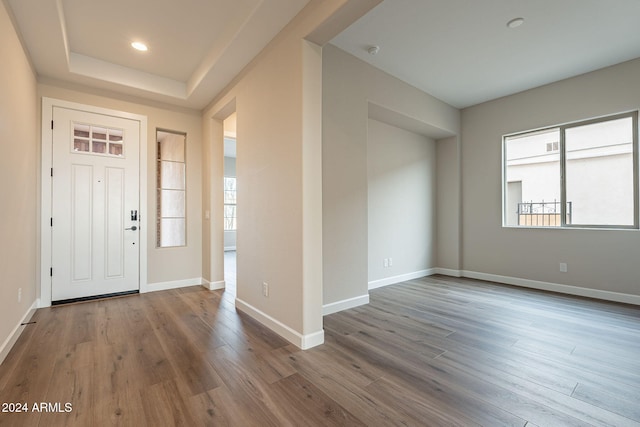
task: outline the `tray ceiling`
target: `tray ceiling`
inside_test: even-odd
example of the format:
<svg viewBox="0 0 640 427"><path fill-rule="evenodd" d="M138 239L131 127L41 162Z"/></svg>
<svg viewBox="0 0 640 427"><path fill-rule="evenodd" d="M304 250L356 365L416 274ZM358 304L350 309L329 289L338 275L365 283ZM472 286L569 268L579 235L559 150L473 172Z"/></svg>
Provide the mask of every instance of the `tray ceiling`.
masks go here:
<svg viewBox="0 0 640 427"><path fill-rule="evenodd" d="M309 0L183 0L179 1L159 0L4 0L11 10L23 41L39 76L112 90L191 108L201 109L232 80L306 4ZM133 41L142 41L150 47L147 52L137 52L129 46Z"/></svg>

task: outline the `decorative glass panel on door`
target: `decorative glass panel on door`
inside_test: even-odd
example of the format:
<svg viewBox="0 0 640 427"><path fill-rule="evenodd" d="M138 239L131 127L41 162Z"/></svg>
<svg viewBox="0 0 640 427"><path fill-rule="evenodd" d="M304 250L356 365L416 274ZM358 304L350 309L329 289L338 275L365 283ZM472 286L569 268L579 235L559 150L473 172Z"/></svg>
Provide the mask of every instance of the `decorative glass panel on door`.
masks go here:
<svg viewBox="0 0 640 427"><path fill-rule="evenodd" d="M73 131L72 152L77 153L86 154L105 155L115 157L124 157L124 148L123 143L124 137L124 133L122 129L107 128L100 126L94 126L90 124L78 123L72 123Z"/></svg>

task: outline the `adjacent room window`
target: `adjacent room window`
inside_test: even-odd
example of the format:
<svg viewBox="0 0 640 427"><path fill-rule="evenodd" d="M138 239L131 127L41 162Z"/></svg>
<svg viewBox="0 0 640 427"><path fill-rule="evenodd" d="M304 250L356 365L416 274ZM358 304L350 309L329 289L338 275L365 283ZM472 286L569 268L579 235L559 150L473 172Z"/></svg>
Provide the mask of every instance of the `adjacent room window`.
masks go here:
<svg viewBox="0 0 640 427"><path fill-rule="evenodd" d="M503 144L504 173L503 222L504 226L551 227L638 228L638 140L637 111L613 116L505 136Z"/></svg>
<svg viewBox="0 0 640 427"><path fill-rule="evenodd" d="M186 245L186 134L172 131L157 130L156 134L157 148L157 219L157 247L173 247Z"/></svg>
<svg viewBox="0 0 640 427"><path fill-rule="evenodd" d="M236 177L224 177L224 231L235 231L237 226L236 219Z"/></svg>

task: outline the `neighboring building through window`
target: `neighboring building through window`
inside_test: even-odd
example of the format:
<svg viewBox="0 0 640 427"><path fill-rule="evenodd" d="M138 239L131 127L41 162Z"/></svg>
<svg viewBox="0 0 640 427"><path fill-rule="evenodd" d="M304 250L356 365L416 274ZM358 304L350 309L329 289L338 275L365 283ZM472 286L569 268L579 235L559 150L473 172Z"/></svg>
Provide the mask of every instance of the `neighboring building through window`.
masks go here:
<svg viewBox="0 0 640 427"><path fill-rule="evenodd" d="M232 231L236 230L237 223L236 214L236 177L224 177L224 231Z"/></svg>
<svg viewBox="0 0 640 427"><path fill-rule="evenodd" d="M638 143L637 112L608 117L506 136L503 143L504 174L503 221L504 226L549 227L593 227L638 228L638 171L637 152Z"/></svg>

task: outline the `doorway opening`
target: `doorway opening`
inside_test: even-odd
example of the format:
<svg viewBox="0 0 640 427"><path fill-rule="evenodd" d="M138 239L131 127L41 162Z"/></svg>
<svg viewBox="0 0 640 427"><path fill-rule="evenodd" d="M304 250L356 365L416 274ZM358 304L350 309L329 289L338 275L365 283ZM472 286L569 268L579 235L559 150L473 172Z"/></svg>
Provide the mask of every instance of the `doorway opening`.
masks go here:
<svg viewBox="0 0 640 427"><path fill-rule="evenodd" d="M224 270L225 292L234 298L237 294L237 270L236 266L237 252L237 196L236 149L236 113L232 113L223 123L224 135L224 243Z"/></svg>

